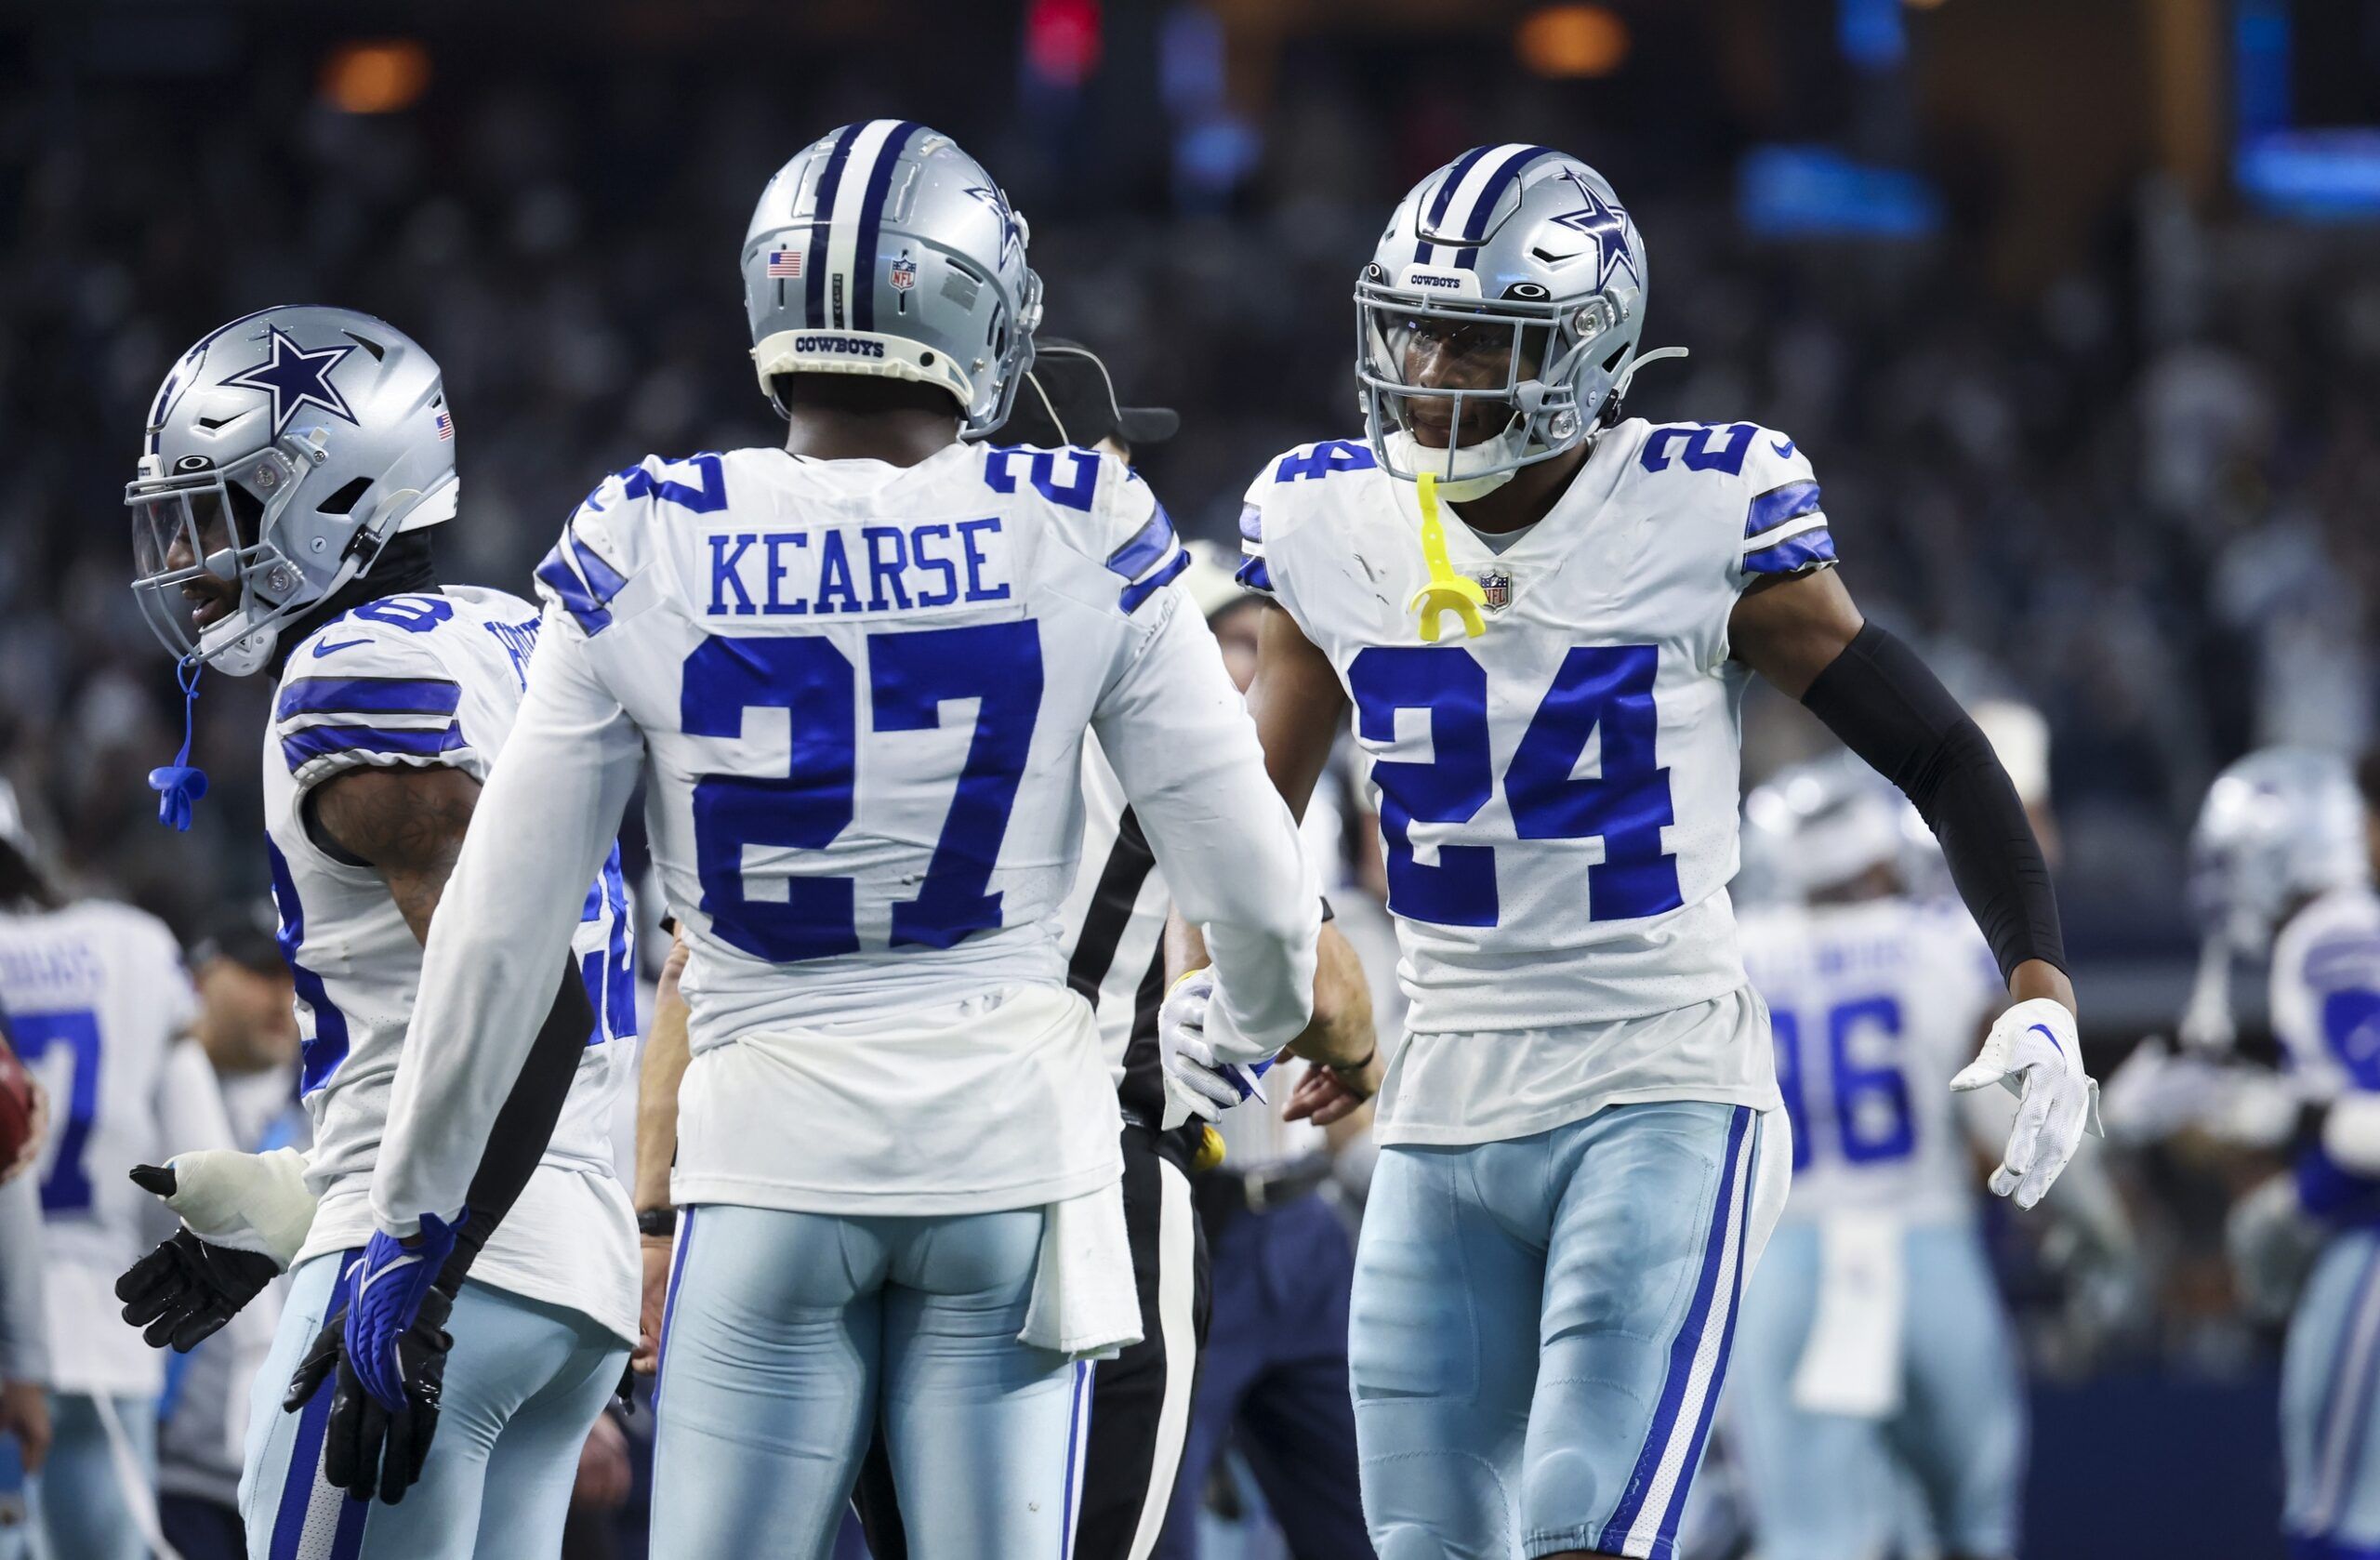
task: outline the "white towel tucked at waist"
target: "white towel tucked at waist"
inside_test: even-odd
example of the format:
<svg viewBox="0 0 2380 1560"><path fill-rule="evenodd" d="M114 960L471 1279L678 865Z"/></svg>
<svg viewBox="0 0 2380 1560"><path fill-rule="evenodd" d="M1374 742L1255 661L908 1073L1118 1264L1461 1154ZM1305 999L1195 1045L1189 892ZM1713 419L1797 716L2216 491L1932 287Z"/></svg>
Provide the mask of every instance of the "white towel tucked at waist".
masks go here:
<svg viewBox="0 0 2380 1560"><path fill-rule="evenodd" d="M1144 1337L1119 1181L1111 1182L1094 1190L1047 1206L1033 1289L1020 1341L1076 1359L1108 1357Z"/></svg>

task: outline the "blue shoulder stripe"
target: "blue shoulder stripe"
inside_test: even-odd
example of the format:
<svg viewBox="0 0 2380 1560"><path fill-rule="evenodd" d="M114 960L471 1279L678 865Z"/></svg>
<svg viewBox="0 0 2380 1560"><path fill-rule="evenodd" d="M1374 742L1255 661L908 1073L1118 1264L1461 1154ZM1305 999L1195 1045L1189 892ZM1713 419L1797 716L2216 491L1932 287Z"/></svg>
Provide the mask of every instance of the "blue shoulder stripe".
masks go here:
<svg viewBox="0 0 2380 1560"><path fill-rule="evenodd" d="M1745 557L1740 565L1746 574L1790 574L1819 564L1837 562L1837 555L1829 531L1822 526L1797 535L1775 546Z"/></svg>
<svg viewBox="0 0 2380 1560"><path fill-rule="evenodd" d="M1127 586L1119 595L1119 605L1127 615L1132 614L1149 598L1186 570L1192 561L1188 549L1181 549L1171 562L1136 583Z"/></svg>
<svg viewBox="0 0 2380 1560"><path fill-rule="evenodd" d="M1137 579L1165 556L1174 544L1174 527L1162 505L1157 504L1150 519L1139 532L1111 553L1105 561L1105 568L1130 580Z"/></svg>
<svg viewBox="0 0 2380 1560"><path fill-rule="evenodd" d="M309 678L294 680L283 687L276 704L275 719L311 714L374 714L401 713L453 716L459 704L459 685L452 681L372 677Z"/></svg>
<svg viewBox="0 0 2380 1560"><path fill-rule="evenodd" d="M1235 575L1236 582L1247 588L1270 594L1275 590L1265 558L1250 556L1245 559Z"/></svg>
<svg viewBox="0 0 2380 1560"><path fill-rule="evenodd" d="M443 729L409 730L337 725L316 726L283 738L284 757L294 773L311 760L332 755L350 752L366 756L433 757L466 747L457 724L450 721Z"/></svg>
<svg viewBox="0 0 2380 1560"><path fill-rule="evenodd" d="M582 630L591 637L610 626L612 615L594 596L564 553L562 542L558 542L535 571L535 577L550 588Z"/></svg>
<svg viewBox="0 0 2380 1560"><path fill-rule="evenodd" d="M1804 479L1784 484L1759 495L1751 501L1744 535L1750 538L1788 521L1821 508L1819 484L1814 480Z"/></svg>
<svg viewBox="0 0 2380 1560"><path fill-rule="evenodd" d="M575 527L565 527L564 536L579 573L598 601L607 604L627 586L626 578L597 551L579 537Z"/></svg>

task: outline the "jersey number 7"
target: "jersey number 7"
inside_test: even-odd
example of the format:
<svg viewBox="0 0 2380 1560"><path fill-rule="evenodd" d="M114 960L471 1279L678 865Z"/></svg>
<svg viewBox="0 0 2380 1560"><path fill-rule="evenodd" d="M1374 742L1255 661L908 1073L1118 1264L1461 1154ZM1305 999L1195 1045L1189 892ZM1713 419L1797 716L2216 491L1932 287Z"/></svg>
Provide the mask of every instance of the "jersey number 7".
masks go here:
<svg viewBox="0 0 2380 1560"><path fill-rule="evenodd" d="M1651 645L1577 646L1567 652L1514 753L1504 776L1506 800L1517 839L1602 839L1605 857L1586 869L1589 919L1599 921L1649 917L1682 905L1674 854L1663 849L1661 831L1674 822L1668 770L1656 762L1658 649ZM1441 844L1435 867L1417 860L1408 834L1411 823L1468 824L1489 800L1493 789L1487 669L1461 647L1372 646L1355 655L1348 673L1361 737L1368 743L1394 744L1399 710L1426 710L1432 759L1376 762L1392 912L1408 918L1445 925L1491 927L1500 921L1494 846ZM1587 742L1600 732L1600 774L1573 778Z"/></svg>
<svg viewBox="0 0 2380 1560"><path fill-rule="evenodd" d="M705 639L683 664L681 728L690 735L740 737L747 708L778 707L789 711L790 761L785 777L703 775L694 788L693 810L701 904L716 935L754 956L780 964L859 951L853 878L781 872L782 898L753 898L747 893L746 853L755 848L827 849L853 820L858 724L855 668L829 640L816 636ZM944 701L976 699L975 731L918 896L892 905L889 945L951 946L970 934L1001 925L1001 894L987 890L1025 765L1044 685L1038 624L1028 620L868 635L866 642L872 729L881 733L938 728Z"/></svg>

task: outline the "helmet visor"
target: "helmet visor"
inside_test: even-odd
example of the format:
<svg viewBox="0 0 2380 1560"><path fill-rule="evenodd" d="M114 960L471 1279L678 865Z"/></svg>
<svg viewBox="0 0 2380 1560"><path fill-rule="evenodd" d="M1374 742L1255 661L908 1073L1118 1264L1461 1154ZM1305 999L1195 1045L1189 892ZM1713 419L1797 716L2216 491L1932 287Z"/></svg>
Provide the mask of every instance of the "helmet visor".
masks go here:
<svg viewBox="0 0 2380 1560"><path fill-rule="evenodd" d="M1357 377L1376 434L1389 453L1391 473L1409 480L1424 469L1449 479L1524 463L1530 458L1530 425L1546 398L1547 367L1560 352L1559 322L1551 303L1438 297L1364 283L1358 285Z"/></svg>

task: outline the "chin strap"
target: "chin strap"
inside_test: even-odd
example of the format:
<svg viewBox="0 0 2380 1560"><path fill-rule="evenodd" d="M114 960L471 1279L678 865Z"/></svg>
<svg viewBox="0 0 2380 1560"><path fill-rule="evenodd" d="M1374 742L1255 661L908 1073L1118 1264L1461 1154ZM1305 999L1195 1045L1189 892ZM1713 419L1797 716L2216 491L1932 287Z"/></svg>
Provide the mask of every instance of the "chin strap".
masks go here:
<svg viewBox="0 0 2380 1560"><path fill-rule="evenodd" d="M1421 545L1430 578L1408 605L1420 614L1420 634L1425 642L1436 642L1440 637L1442 614L1452 612L1459 615L1467 637L1479 637L1486 629L1481 611L1486 600L1482 587L1474 579L1457 574L1450 563L1437 500L1435 473L1422 471L1417 478L1417 494L1422 516Z"/></svg>
<svg viewBox="0 0 2380 1560"><path fill-rule="evenodd" d="M1611 394L1614 400L1624 397L1637 371L1646 364L1664 359L1685 359L1690 355L1688 350L1681 347L1669 347L1644 352L1632 359L1614 378Z"/></svg>
<svg viewBox="0 0 2380 1560"><path fill-rule="evenodd" d="M188 831L195 803L205 795L209 784L204 771L190 763L198 679L204 665L194 657L187 657L177 666L177 680L185 696L185 737L172 764L152 769L147 780L150 787L160 794L159 821L178 830Z"/></svg>

